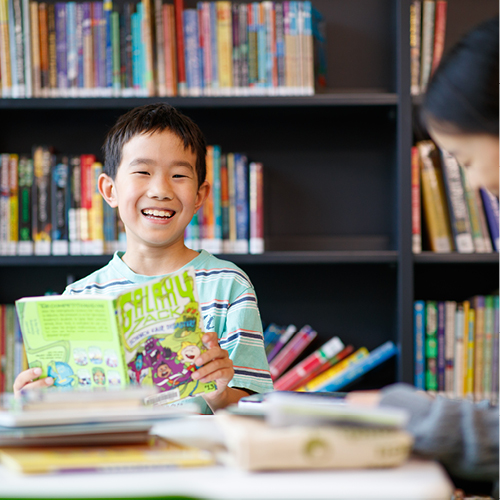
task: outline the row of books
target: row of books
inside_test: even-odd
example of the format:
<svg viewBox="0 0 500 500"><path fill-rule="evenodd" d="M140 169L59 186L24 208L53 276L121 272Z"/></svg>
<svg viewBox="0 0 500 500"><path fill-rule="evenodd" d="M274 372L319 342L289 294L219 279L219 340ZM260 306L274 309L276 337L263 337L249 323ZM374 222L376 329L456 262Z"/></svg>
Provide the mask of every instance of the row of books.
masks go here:
<svg viewBox="0 0 500 500"><path fill-rule="evenodd" d="M429 80L432 74L439 64L443 54L446 30L447 8L447 0L412 0L410 7L410 46L411 68L411 94L416 95L425 92Z"/></svg>
<svg viewBox="0 0 500 500"><path fill-rule="evenodd" d="M355 350L353 345L345 345L337 335L333 337L305 358L297 362L301 355L317 336L317 332L310 326L306 325L299 330L293 325L283 327L271 322L264 331L264 344L275 389L285 391L314 392L335 392L344 388L374 368L398 353L397 349L392 341L388 341L370 352L364 347Z"/></svg>
<svg viewBox="0 0 500 500"><path fill-rule="evenodd" d="M102 170L102 165L93 154L71 155L54 155L50 147L34 146L32 156L5 153L0 155L0 255L92 255L113 254L116 250L126 250L126 238L124 228L116 210L111 208L103 200L98 190L97 183ZM209 198L186 230L187 244L193 248L203 248L213 253L261 253L264 249L263 218L263 184L262 163L248 162L246 155L237 153L221 154L220 146L207 146L207 177L212 186Z"/></svg>
<svg viewBox="0 0 500 500"><path fill-rule="evenodd" d="M316 65L319 81L324 87L326 73L325 32L323 18L312 6L310 1L285 1L281 3L270 1L233 4L229 1L199 1L196 8L184 9L183 0L175 0L173 4L149 0L126 2L117 7L110 0L81 2L51 2L23 0L1 0L0 5L0 61L1 97L117 97L150 96L313 95L315 81L313 31L317 42L318 61Z"/></svg>
<svg viewBox="0 0 500 500"><path fill-rule="evenodd" d="M455 158L445 151L440 151L432 141L426 140L417 143L412 149L412 244L414 253L420 253L423 247L422 238L422 220L425 224L429 250L444 253L455 251L461 253L489 253L499 251L499 200L484 188L477 189L472 186L465 169L459 165Z"/></svg>
<svg viewBox="0 0 500 500"><path fill-rule="evenodd" d="M494 404L498 404L499 326L499 295L478 295L462 302L452 301L418 300L414 302L415 375L415 386L420 389L442 394L452 398L465 398L475 401L488 400Z"/></svg>

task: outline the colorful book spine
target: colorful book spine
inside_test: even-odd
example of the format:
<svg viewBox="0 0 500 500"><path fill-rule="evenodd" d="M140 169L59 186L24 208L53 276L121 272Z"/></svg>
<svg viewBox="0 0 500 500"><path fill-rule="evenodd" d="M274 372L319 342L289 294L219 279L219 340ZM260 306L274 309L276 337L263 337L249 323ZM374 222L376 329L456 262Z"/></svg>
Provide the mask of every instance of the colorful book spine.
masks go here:
<svg viewBox="0 0 500 500"><path fill-rule="evenodd" d="M156 72L157 95L162 96L167 96L166 85L165 52L165 37L164 21L162 0L154 0L154 20L155 32L154 30L155 46Z"/></svg>
<svg viewBox="0 0 500 500"><path fill-rule="evenodd" d="M151 0L142 0L142 9L143 13L142 30L144 53L143 52L144 84L144 96L154 96L156 92L155 87L155 79L154 75L155 71L154 56L154 37L153 20Z"/></svg>
<svg viewBox="0 0 500 500"><path fill-rule="evenodd" d="M266 351L270 350L275 344L278 340L282 332L282 328L274 323L270 323L265 329L263 333L264 341L264 346Z"/></svg>
<svg viewBox="0 0 500 500"><path fill-rule="evenodd" d="M41 84L40 61L40 48L39 25L39 7L37 2L31 0L30 6L31 44L32 66L32 82L33 97L41 97ZM10 91L9 74L7 68L3 67L8 63L5 56L0 58L2 87L2 93L3 97L10 97ZM1 19L2 15L2 1L0 1L0 30L3 24Z"/></svg>
<svg viewBox="0 0 500 500"><path fill-rule="evenodd" d="M248 71L249 93L251 95L256 95L256 88L258 80L258 60L257 37L257 21L255 17L254 8L252 3L248 3L247 8L248 34Z"/></svg>
<svg viewBox="0 0 500 500"><path fill-rule="evenodd" d="M445 302L440 300L437 304L437 378L437 388L440 393L444 393L445 389L445 321L446 317L445 312Z"/></svg>
<svg viewBox="0 0 500 500"><path fill-rule="evenodd" d="M80 156L81 182L81 195L80 218L80 237L82 254L87 255L92 254L91 232L92 233L91 227L92 217L91 219L92 199L92 166L96 160L95 156L91 154L84 154Z"/></svg>
<svg viewBox="0 0 500 500"><path fill-rule="evenodd" d="M67 31L66 35L67 39L67 78L69 95L73 97L77 97L78 79L78 69L77 36L76 2L71 1L66 3L67 13Z"/></svg>
<svg viewBox="0 0 500 500"><path fill-rule="evenodd" d="M307 374L313 372L326 363L343 350L345 344L336 336L332 338L286 373L279 385L281 389L278 390L293 390L299 386Z"/></svg>
<svg viewBox="0 0 500 500"><path fill-rule="evenodd" d="M275 21L276 43L277 78L278 92L279 96L283 94L286 85L285 78L285 49L284 28L283 5L282 3L275 3Z"/></svg>
<svg viewBox="0 0 500 500"><path fill-rule="evenodd" d="M103 44L104 52L103 50L104 60L103 68L104 77L102 83L103 88L102 90L103 94L101 95L110 97L112 96L113 80L113 59L112 36L112 19L113 5L111 0L103 0ZM144 26L148 25L145 21Z"/></svg>
<svg viewBox="0 0 500 500"><path fill-rule="evenodd" d="M249 166L249 219L250 217L249 252L253 254L264 253L264 192L263 169L263 164L258 162L251 162Z"/></svg>
<svg viewBox="0 0 500 500"><path fill-rule="evenodd" d="M425 390L425 358L426 360L425 351L425 327L426 323L425 318L425 301L419 300L414 302L414 354L415 358L414 367L415 373L414 384L418 389Z"/></svg>
<svg viewBox="0 0 500 500"><path fill-rule="evenodd" d="M445 392L449 397L453 397L454 393L454 378L455 348L455 322L457 303L454 301L445 301L445 338L444 342L445 346L445 351L444 355L445 359Z"/></svg>
<svg viewBox="0 0 500 500"><path fill-rule="evenodd" d="M103 199L98 188L98 179L102 172L102 164L98 162L94 161L91 167L91 193L92 203L89 216L90 218L90 227L91 253L95 255L102 255L104 251L103 212Z"/></svg>
<svg viewBox="0 0 500 500"><path fill-rule="evenodd" d="M411 94L416 95L420 94L420 70L421 26L421 0L412 0L410 7L410 49L411 71Z"/></svg>
<svg viewBox="0 0 500 500"><path fill-rule="evenodd" d="M254 10L254 18L256 19L257 29L257 89L258 95L266 95L268 85L267 78L267 50L266 37L265 24L264 9L262 4L258 2L253 2Z"/></svg>
<svg viewBox="0 0 500 500"><path fill-rule="evenodd" d="M200 29L200 42L202 57L204 91L204 95L208 96L212 96L212 65L211 63L212 45L210 10L210 3L206 1L202 2L198 2L198 6Z"/></svg>
<svg viewBox="0 0 500 500"><path fill-rule="evenodd" d="M249 249L249 210L248 187L248 167L247 156L237 153L234 156L234 173L235 195L235 205L236 239L234 253L248 253Z"/></svg>
<svg viewBox="0 0 500 500"><path fill-rule="evenodd" d="M83 47L84 81L84 89L82 92L83 97L92 95L94 84L93 48L92 6L91 2L83 2L83 18L82 25Z"/></svg>
<svg viewBox="0 0 500 500"><path fill-rule="evenodd" d="M46 2L39 2L39 16L40 50L40 70L41 90L43 97L49 97L50 86L49 81L49 50L48 27L48 6Z"/></svg>
<svg viewBox="0 0 500 500"><path fill-rule="evenodd" d="M490 235L495 251L498 252L500 251L499 233L499 200L492 194L487 190L483 188L480 188L480 192Z"/></svg>
<svg viewBox="0 0 500 500"><path fill-rule="evenodd" d="M175 27L176 39L176 49L177 71L178 93L181 96L187 96L187 88L186 71L184 55L184 44L183 21L183 16L184 4L183 0L174 0Z"/></svg>
<svg viewBox="0 0 500 500"><path fill-rule="evenodd" d="M239 53L240 61L241 95L249 95L249 50L248 27L248 8L247 4L243 3L238 5L239 12L238 13L238 27Z"/></svg>
<svg viewBox="0 0 500 500"><path fill-rule="evenodd" d="M1 154L0 175L0 255L8 255L9 230L10 208L9 170L9 154L5 153Z"/></svg>
<svg viewBox="0 0 500 500"><path fill-rule="evenodd" d="M465 323L464 312L464 306L460 302L457 306L455 317L455 332L454 355L454 398L462 398L464 395L464 360L465 356L464 351L465 347L464 338Z"/></svg>
<svg viewBox="0 0 500 500"><path fill-rule="evenodd" d="M421 200L420 177L420 161L419 150L417 146L413 146L411 150L411 167L412 189L411 193L412 205L412 250L415 255L422 252L422 239L421 216Z"/></svg>
<svg viewBox="0 0 500 500"><path fill-rule="evenodd" d="M76 31L75 35L76 51L76 57L77 79L76 84L78 97L84 96L85 81L84 80L84 38L83 34L84 16L84 2L76 2Z"/></svg>
<svg viewBox="0 0 500 500"><path fill-rule="evenodd" d="M437 340L438 320L437 305L436 301L426 301L426 390L431 391L438 391L438 344Z"/></svg>
<svg viewBox="0 0 500 500"><path fill-rule="evenodd" d="M210 36L211 56L210 54L211 62L211 80L212 86L211 95L215 96L219 96L219 59L218 36L217 6L216 2L212 1L210 4Z"/></svg>
<svg viewBox="0 0 500 500"><path fill-rule="evenodd" d="M312 3L307 0L303 2L303 31L304 29L303 40L304 79L303 90L306 95L314 95L314 54L313 41L312 18Z"/></svg>
<svg viewBox="0 0 500 500"><path fill-rule="evenodd" d="M214 253L222 253L223 249L223 230L221 198L221 148L217 145L213 145L213 170L212 187L211 191L213 194L213 209L214 231Z"/></svg>
<svg viewBox="0 0 500 500"><path fill-rule="evenodd" d="M273 360L270 365L270 371L272 379L275 380L289 367L312 341L317 336L317 332L312 329L308 324L307 326L302 327L284 347Z"/></svg>
<svg viewBox="0 0 500 500"><path fill-rule="evenodd" d="M220 95L229 96L232 94L233 81L232 77L233 73L232 64L232 26L231 1L216 1L217 22L218 56L219 84Z"/></svg>
<svg viewBox="0 0 500 500"><path fill-rule="evenodd" d="M9 199L10 211L9 228L10 232L9 236L8 253L10 255L15 255L18 253L19 219L19 213L18 182L18 174L19 156L16 154L9 154Z"/></svg>
<svg viewBox="0 0 500 500"><path fill-rule="evenodd" d="M234 95L242 95L241 84L241 64L240 51L239 28L239 5L235 4L232 4L232 60L233 82L233 91Z"/></svg>
<svg viewBox="0 0 500 500"><path fill-rule="evenodd" d="M471 304L468 310L468 315L464 318L467 325L466 350L467 352L467 361L465 369L464 393L465 399L474 400L474 390L475 354L474 356L475 340L474 336L475 330L475 324L476 316Z"/></svg>
<svg viewBox="0 0 500 500"><path fill-rule="evenodd" d="M199 220L201 228L201 236L202 240L201 244L204 249L211 253L215 253L214 248L215 223L214 216L214 191L211 189L209 194L204 203L199 213ZM206 163L206 181L213 187L214 170L213 159L214 155L213 153L214 149L213 146L207 146ZM187 69L188 86L189 88L189 66Z"/></svg>
<svg viewBox="0 0 500 500"><path fill-rule="evenodd" d="M67 30L66 26L67 22L67 5L63 2L59 2L55 4L56 28L56 33L57 75L57 86L61 97L66 97L67 95L68 84L67 69Z"/></svg>
<svg viewBox="0 0 500 500"><path fill-rule="evenodd" d="M484 396L484 369L485 359L484 355L485 333L485 297L481 295L473 297L473 305L475 313L474 334L474 386L473 390L474 394L474 399L477 401L481 401Z"/></svg>
<svg viewBox="0 0 500 500"><path fill-rule="evenodd" d="M51 183L51 177L52 155L49 149L43 146L36 146L33 151L34 178L33 213L33 229L34 251L35 255L50 255L51 249L51 195L50 191Z"/></svg>
<svg viewBox="0 0 500 500"><path fill-rule="evenodd" d="M202 62L199 44L198 19L198 11L195 9L187 9L183 11L184 29L184 38L186 69L186 76L188 95L192 97L198 97L202 95L203 86L202 85Z"/></svg>
<svg viewBox="0 0 500 500"><path fill-rule="evenodd" d="M228 177L227 156L221 153L221 218L222 228L223 250L226 253L228 253L229 231L229 192Z"/></svg>
<svg viewBox="0 0 500 500"><path fill-rule="evenodd" d="M493 245L491 240L485 213L485 210L482 197L481 196L479 188L474 189L474 194L476 205L478 210L478 214L480 226L481 231L485 245L486 253L493 253Z"/></svg>
<svg viewBox="0 0 500 500"><path fill-rule="evenodd" d="M435 17L434 36L433 53L431 71L431 75L437 68L441 60L444 51L446 27L447 9L447 0L437 0L435 7Z"/></svg>
<svg viewBox="0 0 500 500"><path fill-rule="evenodd" d="M11 69L12 91L12 98L19 98L19 87L17 67L17 56L16 31L14 12L13 0L7 0L8 20L9 44L10 55Z"/></svg>
<svg viewBox="0 0 500 500"><path fill-rule="evenodd" d="M164 18L165 59L165 68L166 76L165 76L167 96L177 96L177 55L175 27L175 20L174 7L168 4L163 6Z"/></svg>
<svg viewBox="0 0 500 500"><path fill-rule="evenodd" d="M49 2L48 7L48 37L49 47L48 45L49 53L49 95L52 97L58 97L57 68L57 58L56 35L56 24L55 5Z"/></svg>
<svg viewBox="0 0 500 500"><path fill-rule="evenodd" d="M236 249L237 232L236 217L236 200L235 173L235 155L232 153L228 153L226 157L228 180L229 208L228 206L229 220L229 233L228 238L225 242L224 253L235 253Z"/></svg>
<svg viewBox="0 0 500 500"><path fill-rule="evenodd" d="M33 160L25 156L21 156L19 162L19 172L18 176L19 192L19 232L18 255L33 255L32 226L32 206L33 174Z"/></svg>
<svg viewBox="0 0 500 500"><path fill-rule="evenodd" d="M327 384L320 388L321 392L334 392L344 388L370 371L392 357L398 354L398 349L392 341L388 341L372 351L365 357L357 362L349 366L336 377Z"/></svg>
<svg viewBox="0 0 500 500"><path fill-rule="evenodd" d="M67 255L69 251L68 220L69 198L69 158L65 156L59 159L54 166L51 173L51 205L52 225L51 229L52 237L52 255Z"/></svg>
<svg viewBox="0 0 500 500"><path fill-rule="evenodd" d="M112 30L112 79L113 97L119 97L121 93L121 65L120 58L121 54L120 43L120 27L119 12L113 11L111 15Z"/></svg>
<svg viewBox="0 0 500 500"><path fill-rule="evenodd" d="M284 346L290 339L295 333L298 329L293 325L289 325L285 330L279 337L267 356L268 363L272 361Z"/></svg>

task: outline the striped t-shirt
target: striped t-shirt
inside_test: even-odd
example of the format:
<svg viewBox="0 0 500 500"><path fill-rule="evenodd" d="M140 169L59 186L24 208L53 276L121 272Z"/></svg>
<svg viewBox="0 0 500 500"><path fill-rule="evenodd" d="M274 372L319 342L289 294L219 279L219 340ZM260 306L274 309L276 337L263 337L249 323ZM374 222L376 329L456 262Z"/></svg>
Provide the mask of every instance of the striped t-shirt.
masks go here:
<svg viewBox="0 0 500 500"><path fill-rule="evenodd" d="M220 348L227 350L232 361L235 374L228 386L246 389L258 393L272 391L273 387L263 343L262 325L254 289L247 275L233 263L215 257L202 249L198 256L185 266L193 266L196 271L196 281L203 318L205 331L217 331ZM155 277L136 274L122 261L123 252L116 252L111 260L107 265L84 278L69 285L63 293L72 295L95 294L121 294L126 288L144 283ZM212 413L202 397L197 397L203 413Z"/></svg>

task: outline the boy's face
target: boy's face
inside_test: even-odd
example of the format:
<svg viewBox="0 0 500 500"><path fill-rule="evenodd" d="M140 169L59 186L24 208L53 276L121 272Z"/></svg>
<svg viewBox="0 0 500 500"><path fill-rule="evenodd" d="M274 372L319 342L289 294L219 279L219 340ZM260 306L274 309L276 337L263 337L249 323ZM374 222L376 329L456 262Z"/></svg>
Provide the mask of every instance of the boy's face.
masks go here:
<svg viewBox="0 0 500 500"><path fill-rule="evenodd" d="M167 130L159 133L137 135L123 146L122 159L114 182L103 173L99 185L101 193L110 205L117 208L126 229L127 239L127 251L142 250L146 247L165 248L184 245L184 230L203 202L209 191L209 185L205 181L199 188L196 170L196 154L189 148L184 150L184 144L177 136Z"/></svg>

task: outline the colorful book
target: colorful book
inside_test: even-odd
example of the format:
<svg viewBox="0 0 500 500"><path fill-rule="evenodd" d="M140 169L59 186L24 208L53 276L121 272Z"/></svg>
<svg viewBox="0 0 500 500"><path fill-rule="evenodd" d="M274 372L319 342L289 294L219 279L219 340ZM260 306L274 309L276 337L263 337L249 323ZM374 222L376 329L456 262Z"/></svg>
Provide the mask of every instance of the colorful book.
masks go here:
<svg viewBox="0 0 500 500"><path fill-rule="evenodd" d="M57 59L56 63L57 67L57 85L60 98L68 96L67 53L68 55L67 48L67 4L64 2L56 2L55 7L56 35L56 55Z"/></svg>
<svg viewBox="0 0 500 500"><path fill-rule="evenodd" d="M417 146L413 146L411 150L411 167L412 189L411 193L412 205L412 251L414 254L421 253L422 249L421 211L421 197L420 174L420 161L419 150Z"/></svg>
<svg viewBox="0 0 500 500"><path fill-rule="evenodd" d="M322 345L322 346L296 365L276 381L275 386L275 390L294 390L303 385L313 378L314 374L307 381L306 378L309 374L317 373L320 367L328 363L328 361L340 353L345 346L339 337L335 336Z"/></svg>
<svg viewBox="0 0 500 500"><path fill-rule="evenodd" d="M203 323L193 267L157 279L152 280L116 296L56 296L28 297L15 301L30 367L42 367L42 376L54 377L54 386L69 389L105 388L122 387L129 385L154 385L161 391L147 399L152 404L164 404L215 390L215 384L211 382L205 384L192 379L192 373L197 369L192 360L206 350L201 340L204 334ZM145 321L143 311L149 311Z"/></svg>
<svg viewBox="0 0 500 500"><path fill-rule="evenodd" d="M491 403L494 405L498 405L499 397L498 398L499 390L499 333L500 328L499 319L500 314L499 305L499 296L495 294L494 299L494 310L493 343L492 369L491 376L492 383L491 388Z"/></svg>
<svg viewBox="0 0 500 500"><path fill-rule="evenodd" d="M435 7L435 17L433 55L432 58L431 75L437 68L441 60L444 51L446 27L447 11L447 0L437 0Z"/></svg>
<svg viewBox="0 0 500 500"><path fill-rule="evenodd" d="M33 180L34 175L33 168L33 160L26 156L22 155L19 160L18 186L19 192L19 213L18 218L19 222L18 251L18 255L33 255L32 223L32 202Z"/></svg>
<svg viewBox="0 0 500 500"><path fill-rule="evenodd" d="M471 303L466 317L464 314L464 320L467 325L467 336L463 335L466 341L465 349L466 353L465 378L464 383L464 397L470 400L474 400L474 375L476 367L475 366L475 326L476 316L475 311ZM465 306L464 311L465 313Z"/></svg>
<svg viewBox="0 0 500 500"><path fill-rule="evenodd" d="M270 364L270 371L272 379L275 380L290 366L312 341L317 336L317 332L312 329L308 324L299 330L293 337L283 348L273 360Z"/></svg>
<svg viewBox="0 0 500 500"><path fill-rule="evenodd" d="M268 363L272 361L280 351L297 331L296 325L289 325L281 334L277 340L274 344L270 344L272 347L267 355L267 359Z"/></svg>
<svg viewBox="0 0 500 500"><path fill-rule="evenodd" d="M69 253L72 255L79 255L82 253L81 242L81 232L80 228L81 216L81 157L77 155L73 155L70 159L69 177L70 201L68 212L68 227Z"/></svg>
<svg viewBox="0 0 500 500"><path fill-rule="evenodd" d="M474 398L475 401L481 401L484 396L484 369L485 359L484 355L485 333L485 297L481 295L477 295L472 299L472 303L475 312L474 333L474 384L473 388Z"/></svg>
<svg viewBox="0 0 500 500"><path fill-rule="evenodd" d="M444 342L445 346L444 352L445 364L445 393L450 397L454 397L454 374L455 352L455 323L457 304L455 301L445 301L445 338Z"/></svg>
<svg viewBox="0 0 500 500"><path fill-rule="evenodd" d="M411 94L416 95L420 94L420 65L421 33L421 0L412 0L410 7L410 50L411 72Z"/></svg>
<svg viewBox="0 0 500 500"><path fill-rule="evenodd" d="M458 302L455 317L455 332L454 355L454 398L462 398L464 395L464 370L465 348L464 336L465 328L464 305Z"/></svg>
<svg viewBox="0 0 500 500"><path fill-rule="evenodd" d="M490 237L496 252L500 252L499 233L499 200L487 190L483 188L480 188L480 192L482 200Z"/></svg>
<svg viewBox="0 0 500 500"><path fill-rule="evenodd" d="M49 47L48 45L49 53L49 92L51 97L58 97L57 69L57 60L56 37L56 28L55 5L51 3L48 3L48 39Z"/></svg>
<svg viewBox="0 0 500 500"><path fill-rule="evenodd" d="M13 41L15 46L16 58L14 61L14 67L12 71L16 73L17 87L17 97L22 98L26 97L26 90L24 64L26 63L24 50L23 29L22 4L21 0L9 0L9 6L12 10L13 22L14 27L13 34Z"/></svg>
<svg viewBox="0 0 500 500"><path fill-rule="evenodd" d="M485 308L484 315L484 351L483 358L484 362L483 373L483 391L484 399L491 401L492 399L492 390L493 356L493 349L494 327L495 321L494 296L488 294L484 299L484 304Z"/></svg>
<svg viewBox="0 0 500 500"><path fill-rule="evenodd" d="M51 184L51 171L53 156L49 148L44 146L35 146L33 150L34 181L33 196L33 227L34 253L37 255L50 255L51 249L51 194L50 190Z"/></svg>
<svg viewBox="0 0 500 500"><path fill-rule="evenodd" d="M444 393L445 389L445 322L446 318L445 303L444 301L438 301L437 304L437 375L437 389L440 393Z"/></svg>
<svg viewBox="0 0 500 500"><path fill-rule="evenodd" d="M232 25L231 2L222 0L216 2L217 22L218 65L219 85L218 87L220 95L227 96L232 95L233 80L232 57Z"/></svg>
<svg viewBox="0 0 500 500"><path fill-rule="evenodd" d="M426 335L425 339L426 351L426 390L431 391L438 391L438 343L437 339L438 323L437 301L426 301Z"/></svg>
<svg viewBox="0 0 500 500"><path fill-rule="evenodd" d="M426 343L425 336L426 332L425 327L426 323L425 316L425 301L419 300L414 302L414 355L415 359L414 366L414 384L418 389L425 390L426 386L425 381L425 349Z"/></svg>
<svg viewBox="0 0 500 500"><path fill-rule="evenodd" d="M51 175L51 209L52 221L51 229L52 237L52 246L51 250L53 255L66 255L69 253L68 214L70 199L69 184L70 180L69 173L69 160L67 156L63 156L57 161L52 170Z"/></svg>
<svg viewBox="0 0 500 500"><path fill-rule="evenodd" d="M493 253L493 245L491 240L487 222L486 217L485 210L479 188L475 188L474 191L474 195L478 212L479 222L481 231L485 245L486 253Z"/></svg>
<svg viewBox="0 0 500 500"><path fill-rule="evenodd" d="M249 166L249 250L251 254L263 253L265 248L264 243L264 195L263 164L258 162L251 162Z"/></svg>
<svg viewBox="0 0 500 500"><path fill-rule="evenodd" d="M249 249L249 232L250 228L249 209L249 187L248 164L247 158L244 154L234 153L234 180L236 239L234 249L234 253L248 253Z"/></svg>
<svg viewBox="0 0 500 500"><path fill-rule="evenodd" d="M9 154L9 192L10 218L8 222L9 226L9 242L7 251L8 255L16 255L18 252L19 226L19 213L18 178L19 156L16 154Z"/></svg>
<svg viewBox="0 0 500 500"><path fill-rule="evenodd" d="M198 97L202 95L203 91L203 80L201 51L199 45L198 16L198 11L195 9L185 9L183 13L184 42L186 71L187 92L190 97Z"/></svg>
<svg viewBox="0 0 500 500"><path fill-rule="evenodd" d="M0 155L1 160L0 165L0 255L8 255L8 250L10 233L9 229L10 213L10 199L9 176L10 172L9 167L10 156L7 152Z"/></svg>

